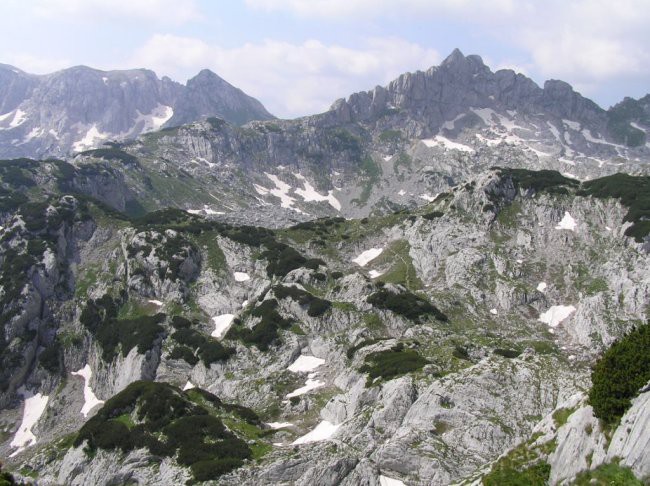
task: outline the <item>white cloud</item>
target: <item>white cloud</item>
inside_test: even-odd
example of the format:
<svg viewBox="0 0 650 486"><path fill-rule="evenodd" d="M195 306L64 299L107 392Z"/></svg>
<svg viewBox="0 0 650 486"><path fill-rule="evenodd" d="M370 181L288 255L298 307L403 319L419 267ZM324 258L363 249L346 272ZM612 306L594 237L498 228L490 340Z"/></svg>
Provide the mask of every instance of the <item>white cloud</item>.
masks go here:
<svg viewBox="0 0 650 486"><path fill-rule="evenodd" d="M440 58L436 51L398 38L383 38L367 39L357 48L353 48L311 40L299 43L270 40L229 48L208 44L200 39L158 34L153 37L135 53L129 64L149 67L161 74L166 74L178 79L196 74L201 67L211 69L228 81L262 101L271 112L282 117L291 117L325 111L336 98L347 96L353 92L371 88L377 84L384 84L406 71L426 68L439 62Z"/></svg>
<svg viewBox="0 0 650 486"><path fill-rule="evenodd" d="M144 20L167 24L180 24L200 18L199 11L195 0L56 0L36 0L33 6L36 13L47 17L70 18L76 18L86 20Z"/></svg>
<svg viewBox="0 0 650 486"><path fill-rule="evenodd" d="M68 59L58 59L50 57L37 57L29 54L21 53L10 55L4 60L9 64L14 66L26 72L34 74L46 74L66 68L70 67L73 63Z"/></svg>
<svg viewBox="0 0 650 486"><path fill-rule="evenodd" d="M555 0L502 0L486 2L482 0L370 0L245 0L249 8L265 11L281 11L304 17L336 21L342 19L356 22L360 19L388 19L403 17L429 19L433 22L458 22L460 32L467 31L468 39L495 39L522 52L521 59L515 63L506 58L496 59L493 65L501 67L512 67L519 71L546 78L558 78L583 87L596 87L603 83L633 79L650 80L650 28L650 10L648 0Z"/></svg>
<svg viewBox="0 0 650 486"><path fill-rule="evenodd" d="M392 0L250 0L245 0L246 4L251 8L268 11L285 11L298 15L308 17L320 17L324 16L332 18L353 17L357 16L370 17L404 15L416 16L423 15L432 15L457 14L477 16L498 16L509 15L520 7L521 3L516 0L492 0L488 2L481 0L401 0L397 2Z"/></svg>

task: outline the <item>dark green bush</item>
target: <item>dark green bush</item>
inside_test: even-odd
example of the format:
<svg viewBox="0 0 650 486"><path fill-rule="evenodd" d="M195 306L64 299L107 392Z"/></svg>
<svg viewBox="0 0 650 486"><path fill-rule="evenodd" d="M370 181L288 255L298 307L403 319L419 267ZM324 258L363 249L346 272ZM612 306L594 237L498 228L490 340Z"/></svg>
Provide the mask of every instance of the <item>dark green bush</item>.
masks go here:
<svg viewBox="0 0 650 486"><path fill-rule="evenodd" d="M513 359L516 358L521 355L521 351L509 349L496 348L493 352L495 354L509 359Z"/></svg>
<svg viewBox="0 0 650 486"><path fill-rule="evenodd" d="M376 338L368 339L364 340L357 344L347 349L346 353L347 359L352 359L358 350L364 347L366 347L381 341L383 339Z"/></svg>
<svg viewBox="0 0 650 486"><path fill-rule="evenodd" d="M81 152L80 155L110 160L118 161L126 165L130 165L139 166L138 159L134 156L123 151L118 148L100 148Z"/></svg>
<svg viewBox="0 0 650 486"><path fill-rule="evenodd" d="M184 392L165 383L145 382L135 382L107 401L104 405L80 430L73 445L78 446L86 442L88 453L98 449L119 449L126 452L146 446L152 454L163 457L175 457L179 463L190 467L196 480L211 480L241 465L244 459L252 458L252 452L245 442L229 431L218 417L211 415L209 410L202 405L193 401L192 397L203 397L213 406L226 412L237 411L238 407L224 404L215 396L207 392L195 389ZM136 424L130 427L117 418L129 414Z"/></svg>
<svg viewBox="0 0 650 486"><path fill-rule="evenodd" d="M308 306L307 314L311 317L319 317L329 310L331 306L331 302L327 300L317 297L306 291L294 286L280 286L274 287L274 294L280 299L291 298L297 302L302 306Z"/></svg>
<svg viewBox="0 0 650 486"><path fill-rule="evenodd" d="M416 321L424 317L431 316L440 321L446 322L448 319L446 315L433 305L421 297L407 291L399 293L394 293L384 288L368 296L367 301L374 306L380 309L387 309L408 319Z"/></svg>
<svg viewBox="0 0 650 486"><path fill-rule="evenodd" d="M431 220L439 218L443 216L444 216L444 212L440 211L433 211L422 215L423 219Z"/></svg>
<svg viewBox="0 0 650 486"><path fill-rule="evenodd" d="M57 374L61 371L61 347L58 340L55 340L40 353L39 358L39 362L41 366L52 373Z"/></svg>
<svg viewBox="0 0 650 486"><path fill-rule="evenodd" d="M638 327L616 342L607 350L594 366L592 374L592 387L589 394L589 399L594 411L594 415L607 424L616 424L629 408L631 404L631 400L637 396L640 389L650 381L650 323Z"/></svg>
<svg viewBox="0 0 650 486"><path fill-rule="evenodd" d="M621 203L629 209L623 220L634 223L625 231L627 236L634 237L637 242L641 242L650 232L650 176L634 176L620 173L583 183L580 195L587 195L601 199L612 198L619 199Z"/></svg>
<svg viewBox="0 0 650 486"><path fill-rule="evenodd" d="M416 350L405 348L401 343L388 350L369 354L364 360L364 364L360 369L361 372L368 373L368 384L372 383L374 379L380 377L387 380L418 370L430 362L424 358Z"/></svg>
<svg viewBox="0 0 650 486"><path fill-rule="evenodd" d="M236 352L233 348L226 348L214 338L208 337L196 330L185 327L180 327L170 336L178 343L183 345L175 355L181 357L187 362L192 365L196 364L196 357L200 358L208 368L214 362L226 360ZM177 324L185 321L190 322L182 318L176 321ZM192 354L193 358L189 358L188 350ZM196 355L191 351L196 349Z"/></svg>
<svg viewBox="0 0 650 486"><path fill-rule="evenodd" d="M499 168L494 169L498 169L501 176L511 178L515 187L524 190L532 190L535 192L543 192L561 194L568 194L567 188L577 188L580 184L577 180L565 177L556 171L548 170L533 171L525 169Z"/></svg>
<svg viewBox="0 0 650 486"><path fill-rule="evenodd" d="M170 359L181 359L185 361L192 366L195 366L199 361L199 359L189 347L185 346L175 346L169 355Z"/></svg>
<svg viewBox="0 0 650 486"><path fill-rule="evenodd" d="M242 326L241 321L236 320L225 336L228 339L241 339L244 343L255 345L260 351L267 351L270 345L279 338L279 329L289 329L293 321L283 318L277 311L278 302L274 299L268 299L252 309L250 313L252 316L261 318L261 322L257 324L251 329Z"/></svg>

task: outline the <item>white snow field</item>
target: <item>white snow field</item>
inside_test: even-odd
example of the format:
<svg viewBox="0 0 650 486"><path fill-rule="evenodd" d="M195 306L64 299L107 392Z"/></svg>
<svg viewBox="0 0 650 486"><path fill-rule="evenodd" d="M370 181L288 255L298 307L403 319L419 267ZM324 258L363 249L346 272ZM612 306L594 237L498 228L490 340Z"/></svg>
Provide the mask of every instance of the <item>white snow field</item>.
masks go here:
<svg viewBox="0 0 650 486"><path fill-rule="evenodd" d="M211 336L220 339L224 336L230 327L235 316L234 314L224 314L222 315L211 317L215 325L215 330L211 334Z"/></svg>
<svg viewBox="0 0 650 486"><path fill-rule="evenodd" d="M377 257L383 252L383 248L372 248L363 252L358 256L354 259L352 261L362 267L363 267L371 261Z"/></svg>
<svg viewBox="0 0 650 486"><path fill-rule="evenodd" d="M317 425L315 429L303 436L295 440L291 445L297 445L326 440L332 437L341 425L335 425L330 422L326 421L322 421Z"/></svg>
<svg viewBox="0 0 650 486"><path fill-rule="evenodd" d="M558 326L562 321L569 317L572 313L576 311L575 307L571 305L568 306L560 305L558 306L552 306L545 312L540 315L539 320L544 323L548 324L549 327L554 328Z"/></svg>
<svg viewBox="0 0 650 486"><path fill-rule="evenodd" d="M83 390L85 402L80 412L85 417L87 417L89 412L95 407L104 403L104 401L97 398L90 386L90 380L92 376L92 370L89 364L86 364L83 368L75 372L71 372L72 375L79 376L84 379L84 390Z"/></svg>

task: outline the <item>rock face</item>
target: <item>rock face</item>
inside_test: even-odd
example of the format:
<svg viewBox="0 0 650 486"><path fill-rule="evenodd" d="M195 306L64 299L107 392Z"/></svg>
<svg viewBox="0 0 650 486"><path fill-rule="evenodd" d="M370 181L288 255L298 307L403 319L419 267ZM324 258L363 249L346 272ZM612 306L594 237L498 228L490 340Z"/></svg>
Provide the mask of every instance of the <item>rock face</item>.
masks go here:
<svg viewBox="0 0 650 486"><path fill-rule="evenodd" d="M110 140L124 140L174 124L187 123L211 116L217 116L236 124L241 124L254 119L273 119L260 103L209 71L202 71L184 86L165 77L160 79L151 71L144 69L120 71L102 71L80 66L41 76L32 75L6 65L0 65L0 157L5 158L27 156L32 157L61 156L97 147Z"/></svg>
<svg viewBox="0 0 650 486"><path fill-rule="evenodd" d="M2 253L44 251L40 260L28 261L18 274L32 277L11 287L5 275L11 260L2 259L7 341L3 368L11 378L3 390L1 419L8 433L0 449L12 470L29 467L38 472L39 484L86 484L104 476L113 481L171 484L191 478L193 471L144 447L121 453L106 446L93 455L60 441L97 413L101 404L82 415L90 387L95 400L116 406L109 399L139 379L168 383L179 389L204 388L225 401L254 409L269 426L262 435L222 420L260 456L219 477L219 484L378 484L382 476L409 484L445 485L481 476L500 455L527 439L543 449L553 482L561 482L619 456L640 478L648 473L645 394L639 396L608 443L580 393L589 387L590 368L596 356L616 338L646 319L650 288L650 261L642 244L624 235L626 208L615 200L585 196L576 182L558 175L501 169L484 172L423 207L360 221L329 218L275 231L226 224L176 210L165 210L131 222L90 199L61 196L45 204L25 203L2 216L9 232L0 243ZM27 396L38 393L49 398L44 410L31 427L36 443L19 450L11 445ZM58 185L53 160L24 171L23 177L54 177L26 194L40 198ZM539 318L554 307L571 305L575 310L556 322ZM555 425L554 413L561 409L575 409L563 425ZM87 366L93 372L88 384L69 374ZM36 228L42 217L48 222L45 234ZM22 301L23 314L6 313ZM228 324L213 338L218 322ZM553 440L557 448L542 447Z"/></svg>
<svg viewBox="0 0 650 486"><path fill-rule="evenodd" d="M409 485L477 484L505 463L541 467L551 483L568 484L580 473L619 461L641 480L649 475L647 387L640 391L616 430L604 433L586 400L592 366L601 352L634 327L647 323L650 297L650 243L645 219L648 176L603 176L620 170L647 175L647 147L612 141L610 116L559 81L541 87L509 71L491 72L476 55L465 57L457 50L438 68L401 77L390 85L337 102L329 113L295 120L252 121L241 128L216 117L143 135L63 161L0 161L0 454L9 470L37 477L38 484L174 484L217 474L219 484L378 485L399 481ZM210 413L252 451L235 465L213 447L176 454L177 442L158 441L178 417L156 407L125 413L121 403L134 381L165 388L182 402L236 404L210 408ZM80 425L96 416L106 422L91 454L73 440ZM223 84L215 75L203 71L187 96L202 105L231 107L199 92ZM632 100L617 109L617 120L645 128L646 100ZM10 82L3 88L5 108L16 110L23 84ZM243 407L254 410L255 426L243 425L233 414L252 419ZM188 108L177 116L204 116Z"/></svg>

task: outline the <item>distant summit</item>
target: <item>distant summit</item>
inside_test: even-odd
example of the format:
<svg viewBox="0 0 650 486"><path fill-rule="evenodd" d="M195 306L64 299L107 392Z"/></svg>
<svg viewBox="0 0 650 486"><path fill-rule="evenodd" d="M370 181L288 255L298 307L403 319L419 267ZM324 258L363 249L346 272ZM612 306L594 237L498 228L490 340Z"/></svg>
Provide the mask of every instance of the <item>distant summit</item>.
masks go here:
<svg viewBox="0 0 650 486"><path fill-rule="evenodd" d="M26 156L32 157L61 156L97 147L109 140L123 140L166 127L183 124L214 116L235 124L243 124L252 120L266 120L274 118L261 103L208 70L204 70L183 85L165 77L159 79L153 71L145 69L103 71L84 66L77 66L46 75L32 75L8 65L0 65L0 157L6 158Z"/></svg>

